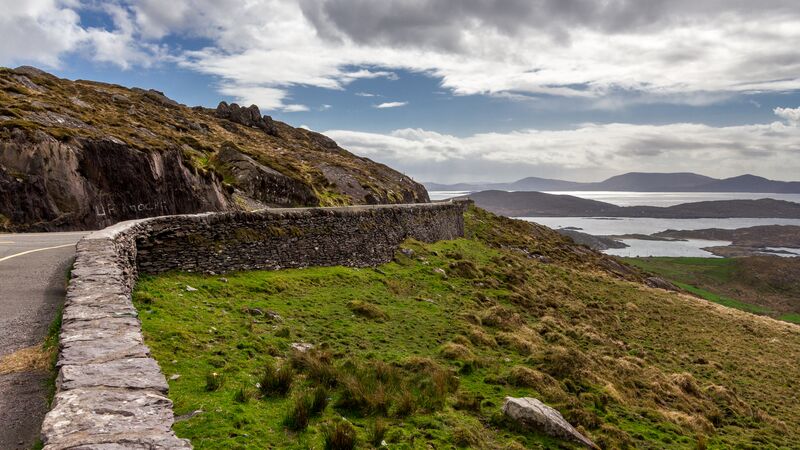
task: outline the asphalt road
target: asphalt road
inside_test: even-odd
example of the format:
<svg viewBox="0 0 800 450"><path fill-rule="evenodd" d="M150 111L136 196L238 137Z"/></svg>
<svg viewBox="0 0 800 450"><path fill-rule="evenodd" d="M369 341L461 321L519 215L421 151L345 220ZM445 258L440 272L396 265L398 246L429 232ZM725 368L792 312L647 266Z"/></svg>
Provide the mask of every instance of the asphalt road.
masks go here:
<svg viewBox="0 0 800 450"><path fill-rule="evenodd" d="M86 233L81 232L65 233L0 234L0 358L21 349L42 343L59 306L63 303L68 271L75 254L75 244ZM40 371L28 371L0 375L0 449L30 449L38 438L40 426L47 409L45 383L49 375Z"/></svg>

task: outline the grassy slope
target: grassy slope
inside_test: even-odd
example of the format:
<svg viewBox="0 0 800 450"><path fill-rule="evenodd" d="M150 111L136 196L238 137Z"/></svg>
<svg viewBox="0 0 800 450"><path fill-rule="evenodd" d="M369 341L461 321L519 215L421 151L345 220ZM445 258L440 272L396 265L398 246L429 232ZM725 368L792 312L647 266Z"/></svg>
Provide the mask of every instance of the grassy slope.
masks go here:
<svg viewBox="0 0 800 450"><path fill-rule="evenodd" d="M362 447L367 448L370 424L379 416L389 426L385 438L393 448L470 446L476 448L551 447L561 445L535 434L520 432L502 421L498 413L504 396L533 395L551 404L605 448L693 448L700 442L712 447L787 448L800 440L800 408L795 383L799 376L800 332L795 326L747 314L687 296L650 289L611 275L599 265L601 256L584 254L544 228L499 218L475 209L467 213L469 238L429 245L410 242L411 258L399 253L395 261L377 269L327 268L230 274L225 282L216 277L182 273L141 279L134 297L141 314L146 339L167 376L182 375L169 383L177 415L200 409L205 412L175 425L179 436L191 438L196 448L322 448L321 425L341 415L355 424ZM282 423L296 396L318 384L309 370L299 370L288 398L260 395L255 386L268 363L287 364L292 342L311 342L331 355L338 384L329 391L332 403L301 432L288 431ZM337 405L352 385L352 367L370 366L399 379L420 381L414 389L416 412L407 416L398 412L401 395L386 384L387 411ZM445 404L429 406L422 390L432 382L423 374L435 369L458 373L458 385L444 389ZM354 300L378 308L377 319L354 313ZM279 313L280 322L258 315L255 309ZM218 390L208 391L209 378L223 380ZM249 400L234 399L243 386ZM186 284L199 289L187 293ZM436 269L446 270L446 279Z"/></svg>
<svg viewBox="0 0 800 450"><path fill-rule="evenodd" d="M794 258L760 257L730 258L675 258L665 257L627 258L627 262L644 270L669 279L688 291L714 302L753 313L767 315L800 324L800 261Z"/></svg>

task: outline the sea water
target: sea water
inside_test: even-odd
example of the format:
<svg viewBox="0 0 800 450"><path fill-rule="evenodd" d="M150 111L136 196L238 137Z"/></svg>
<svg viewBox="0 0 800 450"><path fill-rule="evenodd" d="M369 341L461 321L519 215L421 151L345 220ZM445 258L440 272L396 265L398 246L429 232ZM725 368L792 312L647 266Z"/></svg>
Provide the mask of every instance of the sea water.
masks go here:
<svg viewBox="0 0 800 450"><path fill-rule="evenodd" d="M711 228L733 229L764 225L793 225L800 226L800 219L739 218L717 219L685 219L629 218L568 217L517 217L520 219L535 222L554 229L570 227L584 233L596 235L652 234L669 229L680 230L693 230ZM733 193L656 192L583 191L561 191L547 193L573 196L610 203L621 206L658 206L663 207L692 202L725 200L770 198L800 203L800 194ZM730 241L714 241L694 239L686 241L660 241L629 239L621 240L630 247L622 249L608 249L606 253L621 256L674 256L715 257L701 248L707 247L731 245ZM440 200L469 194L469 191L432 191L428 193L432 200ZM782 253L769 253L781 256L800 256L800 249L773 249Z"/></svg>

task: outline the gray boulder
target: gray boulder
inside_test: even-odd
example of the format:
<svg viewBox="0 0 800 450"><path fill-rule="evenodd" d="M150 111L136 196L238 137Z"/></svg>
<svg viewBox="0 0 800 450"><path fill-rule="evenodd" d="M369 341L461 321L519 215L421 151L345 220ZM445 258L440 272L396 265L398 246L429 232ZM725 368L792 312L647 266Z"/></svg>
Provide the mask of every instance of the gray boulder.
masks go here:
<svg viewBox="0 0 800 450"><path fill-rule="evenodd" d="M520 398L506 397L502 410L506 416L523 427L535 430L550 436L582 444L589 448L600 449L597 445L576 430L572 425L568 423L558 411L551 407L546 405L537 399L528 397Z"/></svg>

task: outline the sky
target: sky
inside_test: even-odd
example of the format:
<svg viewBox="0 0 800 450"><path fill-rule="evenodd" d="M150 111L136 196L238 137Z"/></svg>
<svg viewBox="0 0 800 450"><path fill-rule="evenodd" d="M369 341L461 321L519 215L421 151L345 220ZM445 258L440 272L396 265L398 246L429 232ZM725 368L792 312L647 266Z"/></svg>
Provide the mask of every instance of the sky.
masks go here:
<svg viewBox="0 0 800 450"><path fill-rule="evenodd" d="M695 172L720 178L750 173L780 180L800 180L800 3L796 0L363 0L116 0L0 0L0 66L34 65L66 79L88 79L160 90L183 104L214 107L220 100L258 105L264 115L330 135L345 149L388 165L420 181L453 182L506 181L532 176L595 182L623 172Z"/></svg>

